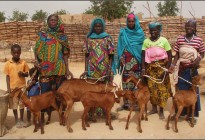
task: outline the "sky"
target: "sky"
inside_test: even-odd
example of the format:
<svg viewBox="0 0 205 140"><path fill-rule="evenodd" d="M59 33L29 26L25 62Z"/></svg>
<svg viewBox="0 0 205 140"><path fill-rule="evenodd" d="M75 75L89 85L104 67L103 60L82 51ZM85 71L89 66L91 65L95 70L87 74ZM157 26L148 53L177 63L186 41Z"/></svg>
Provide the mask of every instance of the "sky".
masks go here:
<svg viewBox="0 0 205 140"><path fill-rule="evenodd" d="M30 17L34 14L36 10L41 10L45 11L50 14L55 12L56 11L61 9L65 10L71 14L79 14L84 12L91 4L89 1L39 1L4 1L0 0L0 10L1 12L5 12L5 15L7 18L12 16L13 9L14 10L19 10L20 12L24 12L29 14L29 19L30 21ZM195 17L200 18L205 15L205 11L204 4L205 6L205 1L177 1L179 9L180 7L181 9L181 2L182 4L182 15L183 17L192 18L192 15L188 12L190 11ZM134 1L134 3L132 9L135 13L143 13L143 18L149 17L150 16L149 12L144 6L148 7L147 6L147 1ZM157 17L157 13L158 13L156 6L159 1L148 1L152 14ZM180 14L181 13L177 14L180 15Z"/></svg>

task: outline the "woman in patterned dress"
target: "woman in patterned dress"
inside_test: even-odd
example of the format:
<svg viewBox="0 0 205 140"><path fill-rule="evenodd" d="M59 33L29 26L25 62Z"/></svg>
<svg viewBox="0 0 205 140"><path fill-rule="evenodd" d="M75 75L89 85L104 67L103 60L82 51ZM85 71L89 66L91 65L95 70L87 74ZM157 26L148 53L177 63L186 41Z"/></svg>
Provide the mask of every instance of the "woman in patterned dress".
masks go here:
<svg viewBox="0 0 205 140"><path fill-rule="evenodd" d="M42 95L45 92L49 91L53 88L57 89L59 87L63 80L64 80L69 76L73 77L73 74L69 71L68 64L68 59L70 51L68 43L68 39L64 32L64 27L62 24L62 22L58 16L53 14L54 15L50 15L47 19L47 28L43 29L38 33L38 37L34 51L36 60L36 65L39 69L40 75L40 81L41 91ZM43 123L44 121L44 111L46 110L43 110L42 115L41 114Z"/></svg>
<svg viewBox="0 0 205 140"><path fill-rule="evenodd" d="M85 54L85 69L84 73L79 77L82 78L86 76L87 76L87 78L95 79L96 80L100 78L100 81L105 82L103 83L111 82L113 78L114 70L114 65L113 61L114 55L114 46L113 41L110 35L105 32L105 23L103 19L101 18L95 18L92 22L91 24L89 33L87 34L87 38L85 42L84 48ZM104 115L103 112L101 108L97 108L96 112L100 115ZM106 78L101 78L101 77L105 77Z"/></svg>
<svg viewBox="0 0 205 140"><path fill-rule="evenodd" d="M120 32L118 39L117 54L118 61L117 62L117 68L118 70L120 66L123 67L124 65L123 78L123 89L125 90L129 89L130 90L135 90L135 86L134 83L130 82L128 83L124 83L127 79L129 75L129 73L133 73L134 74L138 77L140 76L141 66L141 50L143 42L145 38L144 33L141 27L139 22L138 17L131 13L131 14L128 15L127 20L127 25L126 27L121 29ZM124 103L122 106L117 109L117 111L120 111L125 109L129 109L129 105L130 106L127 99L123 99Z"/></svg>
<svg viewBox="0 0 205 140"><path fill-rule="evenodd" d="M161 36L160 34L162 30L162 24L158 22L153 22L149 23L150 38L145 39L143 44L142 51L142 75L147 75L153 78L158 79L162 79L158 81L154 81L149 78L147 78L148 86L151 96L150 94L150 99L152 106L152 110L148 113L149 115L153 114L158 113L157 106L159 106L159 116L160 120L165 118L164 113L164 109L166 106L167 101L170 96L172 96L171 86L170 81L169 74L164 71L161 67L163 67L167 69L169 69L172 60L171 47L167 39ZM157 83L160 82L162 83Z"/></svg>

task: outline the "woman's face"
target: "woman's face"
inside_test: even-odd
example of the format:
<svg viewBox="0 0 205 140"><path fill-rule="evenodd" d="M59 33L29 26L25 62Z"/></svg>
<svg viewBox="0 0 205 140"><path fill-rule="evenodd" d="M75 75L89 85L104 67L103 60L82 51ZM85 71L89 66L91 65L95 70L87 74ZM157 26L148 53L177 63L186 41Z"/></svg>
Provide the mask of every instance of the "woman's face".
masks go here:
<svg viewBox="0 0 205 140"><path fill-rule="evenodd" d="M128 28L130 29L134 29L135 27L135 22L134 18L128 18L127 23Z"/></svg>
<svg viewBox="0 0 205 140"><path fill-rule="evenodd" d="M195 27L194 23L190 22L187 22L185 25L185 30L187 35L193 35L195 31Z"/></svg>
<svg viewBox="0 0 205 140"><path fill-rule="evenodd" d="M102 33L103 29L103 28L102 24L98 23L97 22L94 26L94 31L97 35L98 34Z"/></svg>
<svg viewBox="0 0 205 140"><path fill-rule="evenodd" d="M50 28L55 28L57 26L58 22L58 18L55 16L51 16L49 20L48 19L48 24Z"/></svg>
<svg viewBox="0 0 205 140"><path fill-rule="evenodd" d="M149 29L150 33L152 39L157 39L159 37L160 33L159 29L156 27L155 28L151 28Z"/></svg>

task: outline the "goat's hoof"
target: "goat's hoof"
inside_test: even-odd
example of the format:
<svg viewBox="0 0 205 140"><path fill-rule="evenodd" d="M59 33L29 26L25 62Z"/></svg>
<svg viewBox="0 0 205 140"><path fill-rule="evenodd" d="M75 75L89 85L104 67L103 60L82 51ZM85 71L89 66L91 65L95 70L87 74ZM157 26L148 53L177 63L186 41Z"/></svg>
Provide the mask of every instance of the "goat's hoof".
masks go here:
<svg viewBox="0 0 205 140"><path fill-rule="evenodd" d="M44 134L45 132L46 131L41 131L41 134Z"/></svg>
<svg viewBox="0 0 205 140"><path fill-rule="evenodd" d="M34 129L33 133L37 132L38 130L39 129Z"/></svg>
<svg viewBox="0 0 205 140"><path fill-rule="evenodd" d="M83 129L83 130L87 130L84 126Z"/></svg>
<svg viewBox="0 0 205 140"><path fill-rule="evenodd" d="M178 129L176 129L175 132L178 133Z"/></svg>
<svg viewBox="0 0 205 140"><path fill-rule="evenodd" d="M148 118L145 118L145 121L148 121Z"/></svg>
<svg viewBox="0 0 205 140"><path fill-rule="evenodd" d="M169 130L169 126L166 126L166 130Z"/></svg>
<svg viewBox="0 0 205 140"><path fill-rule="evenodd" d="M68 132L72 133L74 131L72 130L74 129L70 128L69 127Z"/></svg>
<svg viewBox="0 0 205 140"><path fill-rule="evenodd" d="M46 124L47 125L51 122L49 121L47 121Z"/></svg>
<svg viewBox="0 0 205 140"><path fill-rule="evenodd" d="M128 130L128 127L126 125L125 129Z"/></svg>
<svg viewBox="0 0 205 140"><path fill-rule="evenodd" d="M142 130L140 128L139 132L142 133Z"/></svg>
<svg viewBox="0 0 205 140"><path fill-rule="evenodd" d="M191 127L194 127L194 124L191 124Z"/></svg>
<svg viewBox="0 0 205 140"><path fill-rule="evenodd" d="M114 130L113 127L110 127L110 130Z"/></svg>

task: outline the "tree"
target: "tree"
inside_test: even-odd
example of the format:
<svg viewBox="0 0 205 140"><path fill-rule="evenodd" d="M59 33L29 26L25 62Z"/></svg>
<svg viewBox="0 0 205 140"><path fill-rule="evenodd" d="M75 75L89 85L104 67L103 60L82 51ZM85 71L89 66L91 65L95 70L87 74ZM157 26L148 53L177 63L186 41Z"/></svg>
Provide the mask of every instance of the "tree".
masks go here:
<svg viewBox="0 0 205 140"><path fill-rule="evenodd" d="M161 4L163 3L159 2L156 7L158 8L158 13L159 11L158 16L162 17L163 16L176 16L179 11L179 8L178 8L176 0L166 0L163 5Z"/></svg>
<svg viewBox="0 0 205 140"><path fill-rule="evenodd" d="M38 11L37 11L32 15L31 19L32 21L45 22L46 19L48 15L46 11L45 13L42 9Z"/></svg>
<svg viewBox="0 0 205 140"><path fill-rule="evenodd" d="M5 22L6 16L5 18L5 13L0 11L0 22Z"/></svg>
<svg viewBox="0 0 205 140"><path fill-rule="evenodd" d="M9 18L10 21L26 21L28 18L28 14L23 12L19 12L18 10L14 10L13 13L12 18Z"/></svg>
<svg viewBox="0 0 205 140"><path fill-rule="evenodd" d="M60 10L55 12L55 14L62 15L69 13L65 11L67 10L60 9L62 10Z"/></svg>
<svg viewBox="0 0 205 140"><path fill-rule="evenodd" d="M129 13L133 3L133 0L90 0L91 4L92 3L91 7L90 7L83 13L87 14L91 14L102 17L107 20L112 21L114 19L121 18L125 16Z"/></svg>

